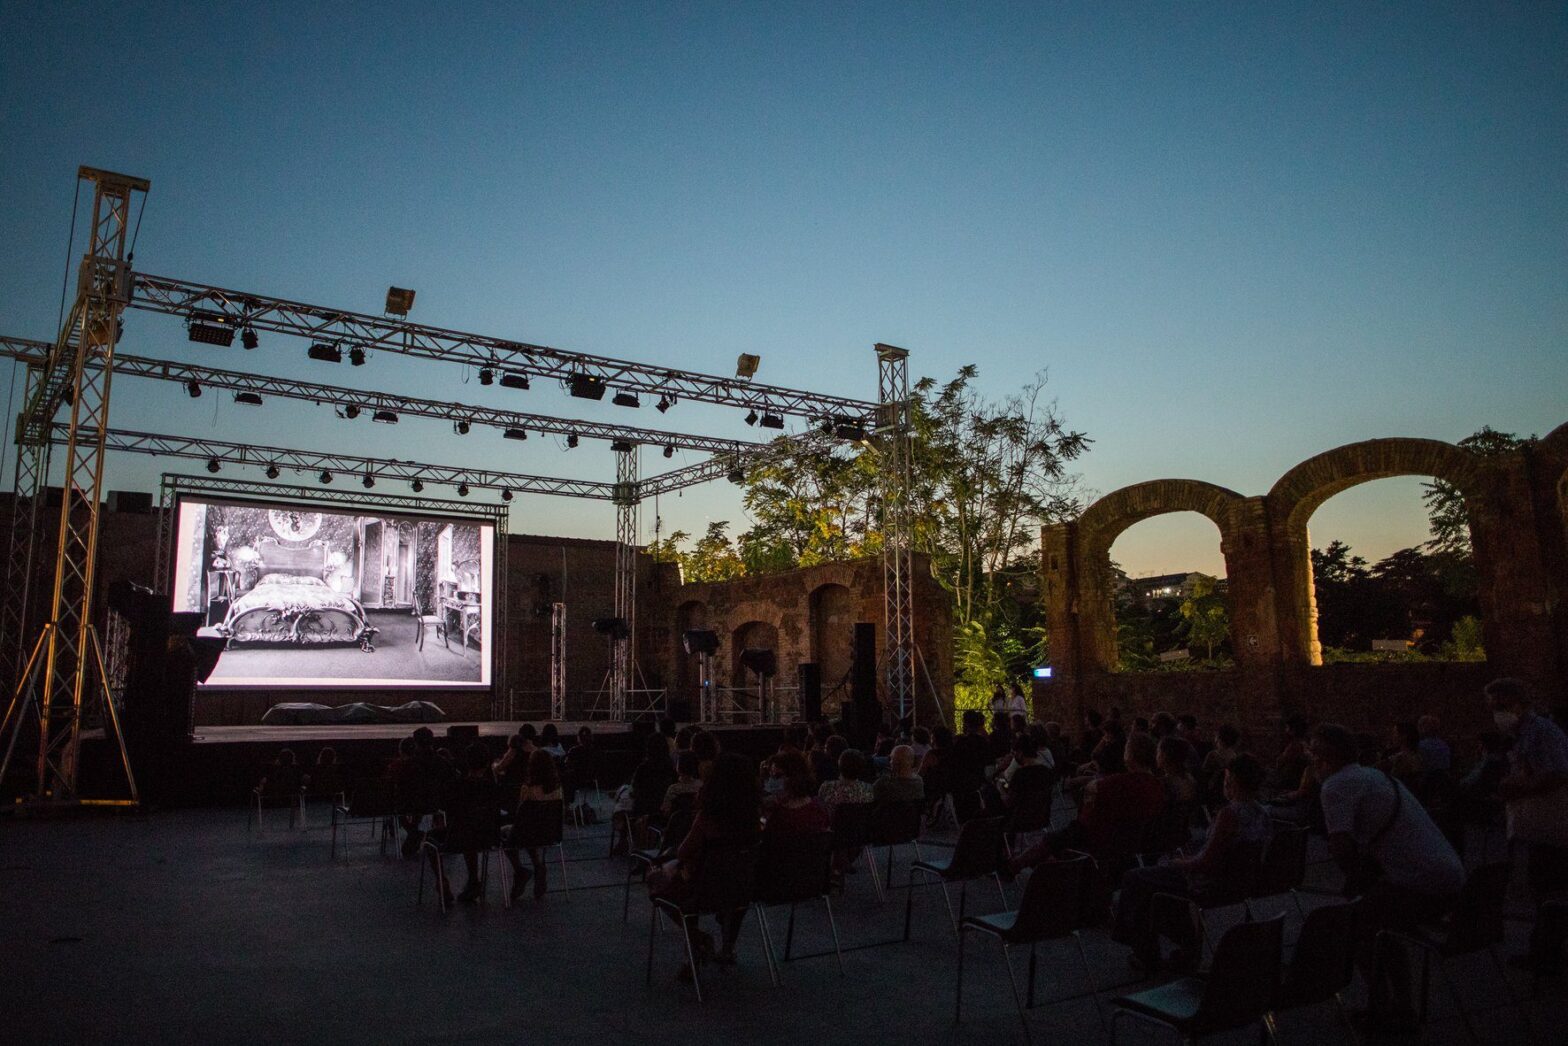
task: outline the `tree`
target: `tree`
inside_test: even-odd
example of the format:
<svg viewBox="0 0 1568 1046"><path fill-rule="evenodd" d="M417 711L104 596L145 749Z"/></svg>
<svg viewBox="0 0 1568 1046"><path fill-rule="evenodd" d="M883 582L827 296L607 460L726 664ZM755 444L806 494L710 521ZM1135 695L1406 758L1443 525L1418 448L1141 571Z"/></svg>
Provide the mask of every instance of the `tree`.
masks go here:
<svg viewBox="0 0 1568 1046"><path fill-rule="evenodd" d="M1461 492L1447 481L1436 479L1423 485L1423 501L1427 507L1432 538L1427 544L1430 550L1468 557L1471 550L1468 513ZM1522 439L1511 433L1499 432L1484 425L1479 431L1459 441L1459 446L1482 456L1498 456L1515 451L1536 438Z"/></svg>
<svg viewBox="0 0 1568 1046"><path fill-rule="evenodd" d="M1180 603L1179 612L1183 620L1180 633L1191 643L1206 646L1206 660L1213 661L1215 644L1222 643L1229 635L1229 623L1228 604L1223 594L1219 592L1217 579L1200 573L1193 582L1191 593Z"/></svg>
<svg viewBox="0 0 1568 1046"><path fill-rule="evenodd" d="M690 551L684 551L679 547L691 538L686 531L675 531L667 538L649 545L645 551L657 562L674 562L680 564L683 583L696 583L731 580L746 574L744 561L727 534L729 521L716 521L709 524L704 535Z"/></svg>

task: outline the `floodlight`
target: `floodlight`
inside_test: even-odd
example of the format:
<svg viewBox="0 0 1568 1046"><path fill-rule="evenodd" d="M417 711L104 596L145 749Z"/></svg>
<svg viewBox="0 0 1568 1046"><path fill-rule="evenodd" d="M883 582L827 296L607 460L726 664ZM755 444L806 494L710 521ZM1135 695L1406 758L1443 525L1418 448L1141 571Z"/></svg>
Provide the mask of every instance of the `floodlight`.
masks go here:
<svg viewBox="0 0 1568 1046"><path fill-rule="evenodd" d="M330 484L332 481L332 474L328 470L323 470L319 475L319 481L323 484Z"/></svg>
<svg viewBox="0 0 1568 1046"><path fill-rule="evenodd" d="M190 398L199 398L202 394L202 386L197 380L190 380L186 382L186 389Z"/></svg>
<svg viewBox="0 0 1568 1046"><path fill-rule="evenodd" d="M478 376L479 383L483 386L488 386L492 384L494 380L494 371L490 368L487 367L479 369Z"/></svg>
<svg viewBox="0 0 1568 1046"><path fill-rule="evenodd" d="M374 475L368 472L363 475L362 484L366 489L372 489L375 485Z"/></svg>
<svg viewBox="0 0 1568 1046"><path fill-rule="evenodd" d="M530 381L527 375L516 372L503 372L498 382L503 387L524 390L528 390L530 386Z"/></svg>
<svg viewBox="0 0 1568 1046"><path fill-rule="evenodd" d="M342 415L346 418L351 420L357 418L360 412L360 408L354 404L348 404L343 407Z"/></svg>
<svg viewBox="0 0 1568 1046"><path fill-rule="evenodd" d="M385 313L406 316L412 307L416 293L414 290L390 286L387 292L385 304Z"/></svg>
<svg viewBox="0 0 1568 1046"><path fill-rule="evenodd" d="M375 411L372 416L373 421L386 424L396 424L399 420L399 415L393 411L383 409Z"/></svg>
<svg viewBox="0 0 1568 1046"><path fill-rule="evenodd" d="M835 425L833 434L839 439L857 442L866 439L866 431L863 424L857 421L845 419L840 421Z"/></svg>
<svg viewBox="0 0 1568 1046"><path fill-rule="evenodd" d="M275 464L270 464L265 471L266 477L271 480L279 479L280 471Z"/></svg>
<svg viewBox="0 0 1568 1046"><path fill-rule="evenodd" d="M454 422L454 431L460 435L465 435L469 433L470 429L470 424L468 420L461 419Z"/></svg>
<svg viewBox="0 0 1568 1046"><path fill-rule="evenodd" d="M411 490L415 493L420 493L424 489L424 485L421 480L416 478L411 482Z"/></svg>
<svg viewBox="0 0 1568 1046"><path fill-rule="evenodd" d="M747 425L754 425L757 423L759 416L754 409L748 412L744 419Z"/></svg>
<svg viewBox="0 0 1568 1046"><path fill-rule="evenodd" d="M242 331L242 344L244 349L249 350L253 350L257 348L259 344L259 339L257 334L253 328L247 327Z"/></svg>
<svg viewBox="0 0 1568 1046"><path fill-rule="evenodd" d="M351 348L349 355L351 365L356 366L363 366L366 360L366 354L365 349L361 346L357 345Z"/></svg>
<svg viewBox="0 0 1568 1046"><path fill-rule="evenodd" d="M743 484L745 480L745 472L740 466L736 465L731 467L727 473L727 478L732 484L739 485Z"/></svg>
<svg viewBox="0 0 1568 1046"><path fill-rule="evenodd" d="M508 503L512 501L514 496L512 491L509 489L503 489L501 492L501 500Z"/></svg>
<svg viewBox="0 0 1568 1046"><path fill-rule="evenodd" d="M743 353L738 355L736 367L736 378L749 379L754 376L760 364L760 355Z"/></svg>
<svg viewBox="0 0 1568 1046"><path fill-rule="evenodd" d="M342 363L342 354L340 348L335 343L322 342L312 343L307 352L308 357L314 360L333 363Z"/></svg>
<svg viewBox="0 0 1568 1046"><path fill-rule="evenodd" d="M215 457L208 460L206 468L208 472L214 474L218 473L221 469L221 462Z"/></svg>
<svg viewBox="0 0 1568 1046"><path fill-rule="evenodd" d="M761 417L759 423L761 427L771 429L783 429L785 424L782 416L770 413L764 413Z"/></svg>
<svg viewBox="0 0 1568 1046"><path fill-rule="evenodd" d="M255 392L243 391L234 394L233 401L237 404L256 406L262 405L263 401L261 396Z"/></svg>
<svg viewBox="0 0 1568 1046"><path fill-rule="evenodd" d="M458 485L456 491L459 496L465 497L469 495L470 491L469 486L464 482Z"/></svg>
<svg viewBox="0 0 1568 1046"><path fill-rule="evenodd" d="M595 400L602 400L606 391L606 385L603 379L593 375L578 373L571 375L568 379L568 388L570 395L574 397Z"/></svg>
<svg viewBox="0 0 1568 1046"><path fill-rule="evenodd" d="M565 441L567 448L576 448L579 443L579 436L575 433L569 433L566 437Z"/></svg>
<svg viewBox="0 0 1568 1046"><path fill-rule="evenodd" d="M656 410L661 413L666 412L672 406L674 401L669 397L665 396L661 396L656 404Z"/></svg>
<svg viewBox="0 0 1568 1046"><path fill-rule="evenodd" d="M634 393L622 391L616 394L612 399L613 404L619 406L636 408L641 406L638 396Z"/></svg>
<svg viewBox="0 0 1568 1046"><path fill-rule="evenodd" d="M672 457L676 449L674 444L667 444L663 449L663 457L667 458L667 459Z"/></svg>
<svg viewBox="0 0 1568 1046"><path fill-rule="evenodd" d="M509 428L503 431L504 438L522 441L528 439L528 434L526 430L521 428Z"/></svg>
<svg viewBox="0 0 1568 1046"><path fill-rule="evenodd" d="M188 317L187 328L189 341L226 347L232 346L235 330L229 317L216 313L194 312Z"/></svg>
<svg viewBox="0 0 1568 1046"><path fill-rule="evenodd" d="M628 441L622 440L616 440L611 443L611 450L620 453L630 453L634 448L634 444Z"/></svg>

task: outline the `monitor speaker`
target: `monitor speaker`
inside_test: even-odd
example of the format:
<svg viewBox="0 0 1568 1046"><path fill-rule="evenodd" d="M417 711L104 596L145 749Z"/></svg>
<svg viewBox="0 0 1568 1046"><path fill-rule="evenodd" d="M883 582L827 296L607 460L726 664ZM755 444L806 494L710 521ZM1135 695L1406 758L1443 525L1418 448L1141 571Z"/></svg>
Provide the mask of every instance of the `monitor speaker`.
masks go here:
<svg viewBox="0 0 1568 1046"><path fill-rule="evenodd" d="M719 644L717 633L712 630L686 630L681 637L686 654L712 654L718 650Z"/></svg>
<svg viewBox="0 0 1568 1046"><path fill-rule="evenodd" d="M799 712L801 719L807 722L814 722L822 717L821 706L822 697L821 688L822 680L820 664L812 662L798 664L799 682Z"/></svg>
<svg viewBox="0 0 1568 1046"><path fill-rule="evenodd" d="M749 648L742 650L740 656L741 665L763 677L771 677L776 674L777 668L776 656L771 649Z"/></svg>
<svg viewBox="0 0 1568 1046"><path fill-rule="evenodd" d="M858 703L876 700L876 627L874 623L859 622L854 625L853 642L853 660L851 676L851 698Z"/></svg>

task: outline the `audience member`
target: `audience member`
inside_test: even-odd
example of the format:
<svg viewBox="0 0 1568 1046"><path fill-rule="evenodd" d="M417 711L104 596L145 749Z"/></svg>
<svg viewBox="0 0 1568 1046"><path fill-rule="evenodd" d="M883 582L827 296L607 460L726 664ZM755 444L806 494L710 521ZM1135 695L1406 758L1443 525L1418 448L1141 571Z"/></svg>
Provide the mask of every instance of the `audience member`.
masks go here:
<svg viewBox="0 0 1568 1046"><path fill-rule="evenodd" d="M1008 711L1013 717L1023 716L1026 724L1029 713L1029 703L1021 683L1016 681L1011 684L1010 695L1008 703ZM1021 732L1023 728L1015 723L1014 732Z"/></svg>
<svg viewBox="0 0 1568 1046"><path fill-rule="evenodd" d="M789 833L807 833L827 831L830 825L830 815L827 808L816 796L816 784L807 761L800 752L786 752L775 755L771 761L772 775L769 780L780 782L777 790L765 804L766 816L765 833L771 835Z"/></svg>
<svg viewBox="0 0 1568 1046"><path fill-rule="evenodd" d="M445 816L444 824L432 828L428 837L444 852L461 852L467 875L466 885L455 899L468 903L476 901L483 889L478 860L479 850L496 844L500 809L504 801L491 771L489 752L477 740L464 749L460 775L446 782L440 804ZM437 854L431 854L431 861L444 902L449 905L454 901Z"/></svg>
<svg viewBox="0 0 1568 1046"><path fill-rule="evenodd" d="M1421 784L1424 773L1423 761L1419 751L1419 737L1415 723L1410 722L1398 722L1393 727L1393 746L1378 767L1393 776L1419 797L1421 793Z"/></svg>
<svg viewBox="0 0 1568 1046"><path fill-rule="evenodd" d="M565 750L561 743L557 726L553 722L545 724L540 733L539 742L539 747L549 753L554 759L565 759Z"/></svg>
<svg viewBox="0 0 1568 1046"><path fill-rule="evenodd" d="M1189 768L1190 745L1179 737L1172 735L1159 740L1156 747L1156 768L1166 790L1167 802L1188 812L1190 818L1198 805L1198 785Z"/></svg>
<svg viewBox="0 0 1568 1046"><path fill-rule="evenodd" d="M699 778L705 781L720 753L720 746L718 736L708 731L699 729L692 737L692 751L696 754L699 764Z"/></svg>
<svg viewBox="0 0 1568 1046"><path fill-rule="evenodd" d="M1274 761L1268 784L1273 794L1295 789L1310 764L1310 757L1307 751L1309 724L1304 716L1295 714L1286 718L1284 725L1284 742L1281 752Z"/></svg>
<svg viewBox="0 0 1568 1046"><path fill-rule="evenodd" d="M1154 773L1155 743L1147 734L1135 734L1126 739L1124 757L1126 771L1097 778L1087 785L1083 804L1075 820L1062 829L1049 833L1039 842L1010 861L1008 870L1013 873L1059 855L1066 849L1084 850L1096 857L1123 857L1129 841L1160 814L1165 804L1165 786Z"/></svg>
<svg viewBox="0 0 1568 1046"><path fill-rule="evenodd" d="M1215 804L1222 800L1223 772L1239 752L1237 747L1240 741L1240 732L1235 726L1227 723L1222 725L1215 731L1212 750L1204 757L1198 777L1205 802Z"/></svg>
<svg viewBox="0 0 1568 1046"><path fill-rule="evenodd" d="M838 765L839 759L848 746L846 739L839 734L833 734L823 739L822 744L810 752L810 763L814 779L822 784L836 779L839 774Z"/></svg>
<svg viewBox="0 0 1568 1046"><path fill-rule="evenodd" d="M1428 773L1449 773L1452 769L1452 754L1449 744L1440 736L1441 724L1437 716L1428 714L1420 717L1416 723L1419 736L1418 748L1422 761L1424 770Z"/></svg>
<svg viewBox="0 0 1568 1046"><path fill-rule="evenodd" d="M931 731L925 727L918 726L911 729L911 740L909 745L918 764L931 749Z"/></svg>
<svg viewBox="0 0 1568 1046"><path fill-rule="evenodd" d="M878 803L908 802L924 800L925 796L924 782L917 772L917 762L912 745L898 745L892 750L889 761L889 773L878 778L873 784L873 800Z"/></svg>
<svg viewBox="0 0 1568 1046"><path fill-rule="evenodd" d="M699 774L700 766L697 755L689 750L679 753L676 763L676 780L667 787L660 805L660 812L666 819L673 813L677 806L689 806L693 804L700 789L701 782Z"/></svg>
<svg viewBox="0 0 1568 1046"><path fill-rule="evenodd" d="M530 756L525 781L518 795L518 803L533 802L553 802L558 805L563 802L563 793L554 757L545 748L540 748ZM515 877L511 893L513 899L521 897L531 874L533 880L533 895L536 900L543 898L547 890L547 868L542 847L527 847L532 873L521 867L515 847L507 851L509 859L512 863Z"/></svg>
<svg viewBox="0 0 1568 1046"><path fill-rule="evenodd" d="M818 791L818 797L829 810L841 804L868 803L873 801L873 787L863 779L867 768L865 756L856 749L846 749L839 758L837 779L822 782Z"/></svg>

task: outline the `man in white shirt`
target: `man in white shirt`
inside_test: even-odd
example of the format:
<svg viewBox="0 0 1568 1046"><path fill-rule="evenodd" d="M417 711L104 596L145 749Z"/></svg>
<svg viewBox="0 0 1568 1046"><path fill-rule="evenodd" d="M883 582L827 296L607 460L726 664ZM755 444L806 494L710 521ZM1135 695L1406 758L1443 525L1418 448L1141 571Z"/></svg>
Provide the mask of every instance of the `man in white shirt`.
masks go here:
<svg viewBox="0 0 1568 1046"><path fill-rule="evenodd" d="M1358 765L1355 738L1342 725L1322 724L1314 731L1309 749L1314 769L1321 783L1320 798L1331 855L1347 877L1347 892L1364 897L1364 926L1370 934L1382 929L1405 930L1438 917L1452 906L1465 882L1465 870L1457 853L1415 797L1405 787L1379 769ZM1389 947L1366 977L1369 985L1369 1023L1390 1031L1413 1023L1409 962L1401 946Z"/></svg>

